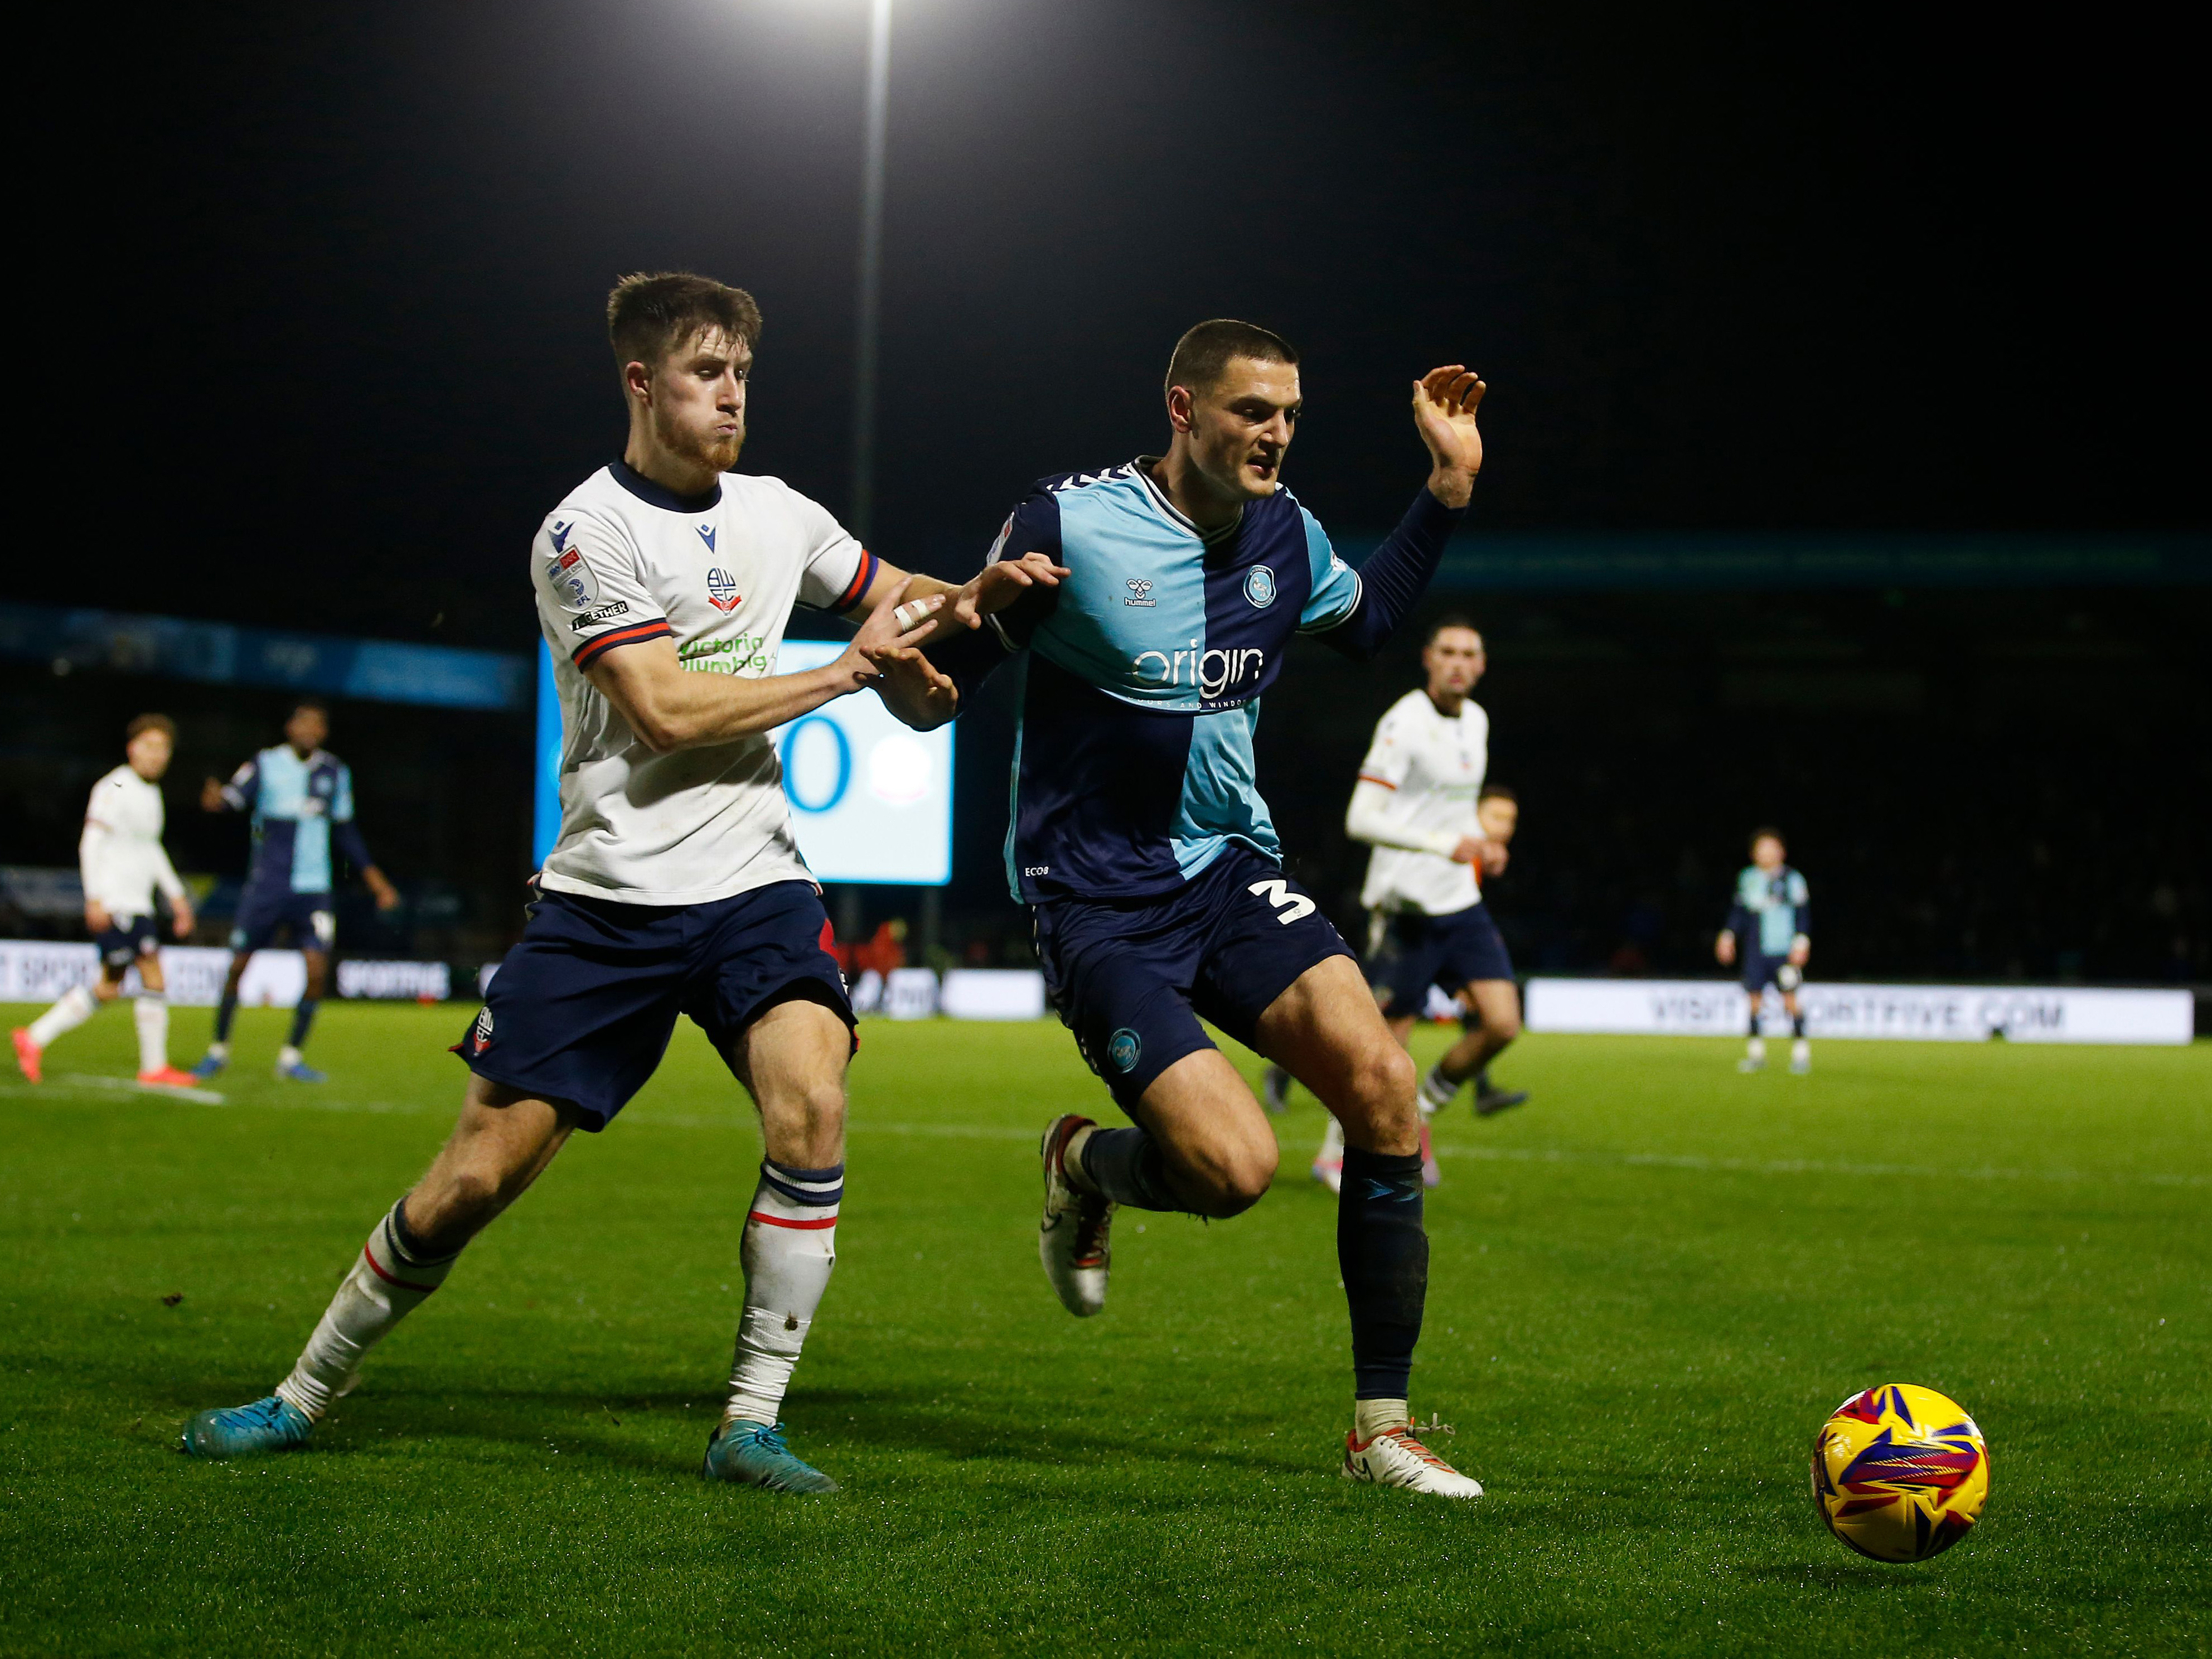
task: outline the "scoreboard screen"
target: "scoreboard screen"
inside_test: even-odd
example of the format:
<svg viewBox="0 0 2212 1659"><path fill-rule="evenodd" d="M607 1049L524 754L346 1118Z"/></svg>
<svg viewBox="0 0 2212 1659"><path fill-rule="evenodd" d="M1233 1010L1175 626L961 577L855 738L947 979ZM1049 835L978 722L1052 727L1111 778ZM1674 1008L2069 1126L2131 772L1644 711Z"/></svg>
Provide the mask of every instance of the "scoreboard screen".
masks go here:
<svg viewBox="0 0 2212 1659"><path fill-rule="evenodd" d="M871 691L836 699L769 734L781 761L795 834L810 868L824 883L942 885L950 881L954 744L951 726L919 733L896 720ZM541 641L538 714L534 855L541 865L559 834L558 775L562 733L550 653ZM825 665L844 649L839 641L787 640L778 654L777 672L796 672Z"/></svg>

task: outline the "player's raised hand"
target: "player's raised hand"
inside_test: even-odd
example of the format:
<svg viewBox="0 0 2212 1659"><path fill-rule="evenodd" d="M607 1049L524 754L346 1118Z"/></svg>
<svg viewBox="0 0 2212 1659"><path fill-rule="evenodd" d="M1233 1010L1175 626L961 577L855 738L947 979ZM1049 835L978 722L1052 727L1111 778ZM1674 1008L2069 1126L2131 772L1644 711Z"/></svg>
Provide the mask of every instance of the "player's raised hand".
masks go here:
<svg viewBox="0 0 2212 1659"><path fill-rule="evenodd" d="M1473 483L1483 463L1483 444L1477 423L1477 410L1486 387L1478 374L1460 364L1435 368L1413 385L1413 404L1417 430L1431 455L1433 466L1429 488L1447 507L1463 507L1471 497Z"/></svg>
<svg viewBox="0 0 2212 1659"><path fill-rule="evenodd" d="M220 781L211 776L204 780L199 799L200 809L208 812L220 812L225 810L226 805L222 794L222 786Z"/></svg>
<svg viewBox="0 0 2212 1659"><path fill-rule="evenodd" d="M987 566L960 589L953 602L952 615L958 625L970 629L979 626L983 617L1002 611L1034 587L1056 586L1061 579L1072 574L1068 568L1055 564L1042 552L1031 551L1013 561L1000 560Z"/></svg>

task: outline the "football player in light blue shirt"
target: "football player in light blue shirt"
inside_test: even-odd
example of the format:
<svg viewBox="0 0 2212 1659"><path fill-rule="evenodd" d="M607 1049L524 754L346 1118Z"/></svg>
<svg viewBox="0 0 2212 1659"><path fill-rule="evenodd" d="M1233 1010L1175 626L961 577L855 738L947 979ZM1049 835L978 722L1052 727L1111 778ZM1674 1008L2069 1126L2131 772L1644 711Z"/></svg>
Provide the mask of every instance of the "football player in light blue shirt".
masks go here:
<svg viewBox="0 0 2212 1659"><path fill-rule="evenodd" d="M1257 1048L1317 1093L1345 1128L1338 1256L1351 1316L1355 1398L1344 1474L1425 1493L1471 1498L1482 1489L1419 1443L1405 1395L1427 1285L1416 1077L1333 924L1284 867L1278 834L1256 781L1253 738L1261 700L1300 635L1358 659L1370 659L1417 605L1469 501L1481 460L1480 378L1459 364L1436 368L1411 385L1411 416L1431 469L1398 526L1357 570L1336 554L1319 522L1280 482L1281 465L1304 403L1296 351L1276 334L1231 319L1196 325L1175 348L1164 389L1168 453L1042 480L1008 518L990 557L999 564L1035 558L1059 575L992 617L988 629L931 653L962 686L1018 657L1023 678L1006 852L1010 886L1031 909L1048 989L1086 1059L1137 1127L1115 1128L1068 1113L1046 1127L1039 1255L1056 1295L1079 1317L1103 1308L1114 1206L1231 1217L1257 1201L1274 1176L1279 1147L1265 1112L1201 1019Z"/></svg>
<svg viewBox="0 0 2212 1659"><path fill-rule="evenodd" d="M236 811L251 814L253 854L228 944L234 955L217 1011L213 1043L192 1072L206 1080L227 1067L240 982L251 957L284 930L304 957L307 981L275 1069L282 1079L319 1084L325 1075L306 1064L301 1051L327 981L330 951L335 939L332 847L356 868L382 911L395 908L400 896L372 860L355 821L350 769L320 747L330 732L327 709L318 699L297 702L284 726L286 743L259 751L222 784L210 777L203 789L202 807L208 811Z"/></svg>
<svg viewBox="0 0 2212 1659"><path fill-rule="evenodd" d="M1759 1024L1764 991L1770 984L1780 992L1794 1031L1790 1072L1802 1075L1810 1071L1810 1053L1798 990L1811 947L1809 890L1803 876L1784 862L1786 849L1780 830L1763 826L1751 836L1751 865L1741 871L1729 920L1716 939L1716 958L1725 967L1741 958L1742 979L1749 1003L1747 1050L1738 1068L1749 1073L1764 1068L1765 1055Z"/></svg>

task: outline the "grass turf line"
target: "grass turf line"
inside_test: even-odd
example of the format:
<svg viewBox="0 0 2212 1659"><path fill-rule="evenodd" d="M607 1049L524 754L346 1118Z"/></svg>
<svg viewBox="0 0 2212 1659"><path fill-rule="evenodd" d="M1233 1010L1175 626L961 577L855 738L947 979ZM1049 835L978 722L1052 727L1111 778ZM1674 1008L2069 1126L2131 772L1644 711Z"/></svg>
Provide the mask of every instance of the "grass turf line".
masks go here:
<svg viewBox="0 0 2212 1659"><path fill-rule="evenodd" d="M458 1103L462 1010L331 1005L315 1035L322 1089L270 1079L283 1015L248 1011L220 1107L58 1080L128 1073L131 1023L112 1011L50 1050L46 1088L0 1082L9 1150L0 1171L0 1650L14 1652L444 1653L1479 1651L1796 1652L2203 1651L2211 1641L2212 1050L1823 1043L1811 1079L1734 1074L1732 1042L1531 1036L1500 1068L1532 1105L1486 1122L1456 1105L1437 1125L1448 1184L1428 1200L1432 1285L1413 1403L1458 1427L1437 1443L1492 1491L1469 1507L1356 1487L1334 1477L1350 1378L1330 1200L1304 1177L1321 1113L1299 1096L1275 1193L1231 1224L1122 1214L1109 1313L1080 1324L1060 1313L1036 1264L1034 1133L1053 1112L1106 1104L1060 1027L870 1024L854 1069L842 1259L787 1407L795 1447L848 1488L820 1504L706 1486L694 1474L727 1364L757 1132L719 1062L686 1025L660 1074L609 1133L579 1139L382 1351L304 1455L210 1467L173 1450L189 1412L260 1395L283 1373L374 1217L426 1163ZM1805 1491L1810 1434L1850 1390L1884 1379L1926 1382L1965 1402L1991 1439L1995 1494L1982 1527L1936 1563L1883 1569L1852 1558L1820 1529ZM176 1052L191 1056L206 1016L179 1012Z"/></svg>

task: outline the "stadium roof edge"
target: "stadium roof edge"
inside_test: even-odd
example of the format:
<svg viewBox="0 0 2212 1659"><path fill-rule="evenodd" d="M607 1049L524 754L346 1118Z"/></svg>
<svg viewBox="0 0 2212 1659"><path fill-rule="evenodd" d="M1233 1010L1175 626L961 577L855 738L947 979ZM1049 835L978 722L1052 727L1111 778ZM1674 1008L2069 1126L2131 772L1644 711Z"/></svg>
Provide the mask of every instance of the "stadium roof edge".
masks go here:
<svg viewBox="0 0 2212 1659"><path fill-rule="evenodd" d="M523 710L531 705L531 664L525 655L459 647L264 629L205 621L88 609L0 602L0 659L52 664L57 671L95 670L321 693L376 701L468 709Z"/></svg>
<svg viewBox="0 0 2212 1659"><path fill-rule="evenodd" d="M2061 534L1995 532L1943 535L1886 532L1488 532L1472 529L1453 538L1433 584L1437 592L1716 590L2184 586L2212 584L2212 535L2191 532ZM1358 562L1382 538L1373 535L1338 538L1346 556Z"/></svg>

